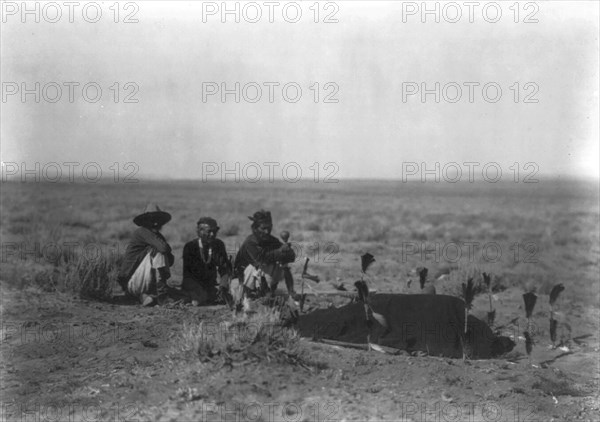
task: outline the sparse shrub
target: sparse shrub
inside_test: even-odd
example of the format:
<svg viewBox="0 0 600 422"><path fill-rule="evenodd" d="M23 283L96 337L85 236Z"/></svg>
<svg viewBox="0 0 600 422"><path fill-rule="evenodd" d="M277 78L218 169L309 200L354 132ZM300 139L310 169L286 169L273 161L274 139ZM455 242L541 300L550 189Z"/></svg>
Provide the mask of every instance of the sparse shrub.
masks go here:
<svg viewBox="0 0 600 422"><path fill-rule="evenodd" d="M368 354L360 354L355 358L354 365L355 367L360 366L364 366L369 365L370 361L367 355Z"/></svg>
<svg viewBox="0 0 600 422"><path fill-rule="evenodd" d="M58 240L65 239L64 232L64 227L58 223L46 223L39 221L34 221L22 235L23 242L25 243L27 250L36 250L36 258L44 258L43 252L45 247L54 244L58 244Z"/></svg>
<svg viewBox="0 0 600 422"><path fill-rule="evenodd" d="M233 236L237 236L239 233L239 226L236 224L233 224L229 225L224 229L219 232L221 232L223 236L228 237Z"/></svg>
<svg viewBox="0 0 600 422"><path fill-rule="evenodd" d="M53 270L49 270L36 272L33 276L32 284L38 287L41 291L46 292L53 292L57 290L56 287L59 281L61 273L55 269Z"/></svg>
<svg viewBox="0 0 600 422"><path fill-rule="evenodd" d="M434 228L439 226L443 224L447 221L448 217L446 213L433 213L422 217L422 221L432 225Z"/></svg>
<svg viewBox="0 0 600 422"><path fill-rule="evenodd" d="M255 314L235 316L232 321L226 321L216 326L212 324L198 323L184 323L180 347L181 351L191 351L197 354L202 360L223 354L229 354L237 352L241 352L262 341L266 347L273 346L281 346L292 349L297 345L298 335L294 330L284 329L276 329L280 324L280 315L278 311L264 307L259 307Z"/></svg>
<svg viewBox="0 0 600 422"><path fill-rule="evenodd" d="M496 293L501 292L505 290L510 287L508 277L504 275L500 275L498 276L494 276L492 281L491 286L492 293Z"/></svg>
<svg viewBox="0 0 600 422"><path fill-rule="evenodd" d="M69 248L49 249L44 252L42 261L36 256L32 259L6 262L2 267L1 275L8 280L18 288L23 289L29 287L35 287L44 292L51 292L74 293L82 297L104 300L111 299L113 292L113 287L117 285L118 269L122 258L116 250L105 253L101 253L93 257L88 256L84 253L80 254Z"/></svg>
<svg viewBox="0 0 600 422"><path fill-rule="evenodd" d="M117 279L119 267L122 257L116 254L111 253L109 254L101 254L93 260L85 256L81 256L75 261L69 262L61 273L58 282L58 288L61 290L71 291L78 294L82 297L103 300L109 300L113 295L113 288Z"/></svg>
<svg viewBox="0 0 600 422"><path fill-rule="evenodd" d="M90 229L92 225L88 222L75 219L76 220L68 221L64 222L64 225L68 227L77 228Z"/></svg>
<svg viewBox="0 0 600 422"><path fill-rule="evenodd" d="M309 222L311 223L306 224L305 228L309 231L319 232L321 231L321 227L318 223L314 222Z"/></svg>
<svg viewBox="0 0 600 422"><path fill-rule="evenodd" d="M123 229L119 229L116 236L116 239L121 240L125 240L130 238L131 236L131 230L129 229L121 228Z"/></svg>
<svg viewBox="0 0 600 422"><path fill-rule="evenodd" d="M176 344L176 351L188 355L196 356L203 362L209 362L218 366L229 365L237 361L251 361L260 362L264 361L278 363L296 364L303 367L323 365L311 360L308 352L300 343L300 334L294 329L282 327L279 311L261 305L255 313L248 315L235 315L232 321L226 321L219 324L200 322L185 322L179 339Z"/></svg>
<svg viewBox="0 0 600 422"><path fill-rule="evenodd" d="M19 235L24 235L28 233L30 229L28 223L15 222L11 222L11 223L8 228L8 232L12 234Z"/></svg>
<svg viewBox="0 0 600 422"><path fill-rule="evenodd" d="M424 241L428 239L427 234L423 232L413 230L410 235L410 239L415 240Z"/></svg>
<svg viewBox="0 0 600 422"><path fill-rule="evenodd" d="M487 291L485 284L482 281L480 268L476 265L472 264L463 265L459 263L458 269L451 271L446 281L444 281L445 293L452 296L463 297L462 284L470 278L473 278L474 283L473 288L473 292L475 296Z"/></svg>
<svg viewBox="0 0 600 422"><path fill-rule="evenodd" d="M565 396L580 397L588 395L591 392L569 379L556 379L537 374L538 380L532 383L532 388L540 390L546 394L550 394L556 396Z"/></svg>
<svg viewBox="0 0 600 422"><path fill-rule="evenodd" d="M376 225L369 228L369 229L365 234L364 240L371 242L383 242L387 241L389 232L388 228L382 225Z"/></svg>
<svg viewBox="0 0 600 422"><path fill-rule="evenodd" d="M460 386L462 382L461 376L457 376L445 375L443 381L444 384L450 386Z"/></svg>

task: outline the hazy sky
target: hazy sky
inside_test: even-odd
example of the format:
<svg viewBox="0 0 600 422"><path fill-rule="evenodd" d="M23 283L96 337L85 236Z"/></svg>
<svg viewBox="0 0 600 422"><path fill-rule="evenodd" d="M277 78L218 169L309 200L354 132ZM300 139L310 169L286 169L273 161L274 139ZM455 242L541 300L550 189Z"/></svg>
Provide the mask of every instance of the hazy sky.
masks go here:
<svg viewBox="0 0 600 422"><path fill-rule="evenodd" d="M95 2L83 12L84 1L74 8L71 23L67 6L58 1L53 7L39 2L39 24L34 13L23 15L22 2L2 2L1 59L2 84L1 146L2 162L25 162L30 168L52 162L98 163L105 173L112 163L136 162L140 175L177 178L200 178L210 172L221 175L223 161L229 169L259 162L265 178L269 169L264 162L278 162L274 175L280 179L283 164L298 163L304 177L314 177L313 163L319 163L321 177L336 170L336 177L400 178L404 162L427 162L428 168L453 162L498 163L505 174L516 161L525 175L524 163L534 162L540 174L598 177L599 156L598 109L599 2L520 2L517 17L512 2L481 2L473 10L472 23L465 3L427 2L429 8L439 7L439 24L434 14L422 16L422 2L337 2L259 3L228 2L229 9L240 8L239 24L234 14L222 16L223 2L121 2L118 17L112 2ZM238 104L234 93L209 95L211 89L235 91L236 81L240 84ZM36 92L35 83L40 83L38 104L34 94L21 95L23 87ZM103 13L96 24L85 20L94 20L98 9ZM100 87L103 96L95 103L96 87ZM439 83L439 103L435 101L435 83ZM432 91L422 99L420 91L423 87ZM52 103L60 86L63 97ZM253 103L259 86L263 96ZM298 9L302 12L298 22L293 22ZM70 82L74 93L72 102L69 97ZM138 23L123 23L127 16ZM87 98L81 88L88 83ZM472 103L469 98L469 85L473 91Z"/></svg>

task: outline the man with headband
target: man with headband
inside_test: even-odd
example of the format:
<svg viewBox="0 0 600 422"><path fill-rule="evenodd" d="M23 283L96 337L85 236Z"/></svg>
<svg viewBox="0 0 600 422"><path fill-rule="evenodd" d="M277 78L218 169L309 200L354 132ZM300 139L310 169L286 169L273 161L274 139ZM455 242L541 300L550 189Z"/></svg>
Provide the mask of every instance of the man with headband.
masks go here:
<svg viewBox="0 0 600 422"><path fill-rule="evenodd" d="M183 273L182 290L188 294L194 305L204 305L222 301L229 302L228 292L231 269L224 243L216 237L219 230L216 220L210 217L201 217L197 223L197 238L189 242L184 246L183 255Z"/></svg>
<svg viewBox="0 0 600 422"><path fill-rule="evenodd" d="M252 234L247 237L241 246L237 254L234 265L235 273L239 281L244 287L244 294L251 296L261 296L267 293L273 294L279 282L284 279L289 294L295 297L292 275L287 264L293 262L296 257L294 252L289 243L283 243L271 234L273 225L270 211L261 210L254 213L252 217L248 217L252 222Z"/></svg>

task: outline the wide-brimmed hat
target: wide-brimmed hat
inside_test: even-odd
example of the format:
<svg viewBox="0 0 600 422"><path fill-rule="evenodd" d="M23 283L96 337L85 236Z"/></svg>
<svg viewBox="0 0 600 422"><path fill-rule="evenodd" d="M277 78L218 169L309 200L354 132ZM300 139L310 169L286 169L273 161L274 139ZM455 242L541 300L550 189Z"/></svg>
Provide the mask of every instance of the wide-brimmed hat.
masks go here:
<svg viewBox="0 0 600 422"><path fill-rule="evenodd" d="M145 208L143 213L135 217L132 221L137 225L142 227L155 226L161 226L169 222L172 218L170 214L161 210L157 205L150 203Z"/></svg>
<svg viewBox="0 0 600 422"><path fill-rule="evenodd" d="M210 217L202 217L198 220L197 225L204 224L208 225L211 229L219 230L219 227L216 220Z"/></svg>
<svg viewBox="0 0 600 422"><path fill-rule="evenodd" d="M270 211L262 210L261 210L254 213L253 216L248 216L248 218L252 221L257 224L265 223L270 224L272 224L272 219Z"/></svg>

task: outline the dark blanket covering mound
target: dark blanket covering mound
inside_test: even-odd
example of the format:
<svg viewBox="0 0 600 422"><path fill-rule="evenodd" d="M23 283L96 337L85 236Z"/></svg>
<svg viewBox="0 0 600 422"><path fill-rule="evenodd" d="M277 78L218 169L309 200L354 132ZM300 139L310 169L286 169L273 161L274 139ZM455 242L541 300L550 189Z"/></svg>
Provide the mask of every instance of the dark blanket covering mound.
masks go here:
<svg viewBox="0 0 600 422"><path fill-rule="evenodd" d="M388 324L387 329L374 320L371 325L369 342L408 351L422 351L431 355L458 358L463 356L462 340L464 329L464 302L456 297L441 295L420 295L378 294L370 297L370 303L374 312L383 316ZM328 339L352 343L366 343L369 329L366 319L364 305L360 303L351 303L340 308L322 309L300 316L297 327L302 336L318 339ZM486 324L473 316L469 316L466 340L468 356L476 359L491 358L512 350L514 344L509 338L496 336Z"/></svg>

